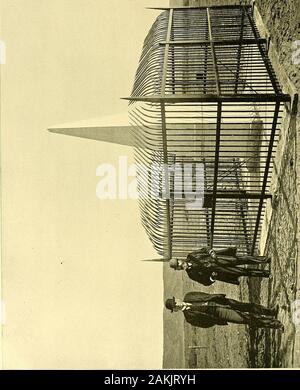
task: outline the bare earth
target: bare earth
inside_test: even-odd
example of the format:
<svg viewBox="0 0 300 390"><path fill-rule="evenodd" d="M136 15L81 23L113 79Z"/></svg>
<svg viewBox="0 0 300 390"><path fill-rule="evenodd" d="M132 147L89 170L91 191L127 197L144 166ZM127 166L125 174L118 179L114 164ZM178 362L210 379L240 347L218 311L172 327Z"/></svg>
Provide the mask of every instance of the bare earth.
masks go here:
<svg viewBox="0 0 300 390"><path fill-rule="evenodd" d="M252 329L247 326L232 324L225 326L216 326L209 329L195 328L183 322L183 317L181 313L166 313L168 320L165 326L166 334L165 346L164 367L209 368L282 367L293 367L295 328L291 320L292 314L289 302L293 302L295 287L295 277L294 268L295 262L291 262L289 270L281 273L280 277L274 278L269 281L252 278L249 283L245 278L239 287L231 286L220 282L214 287L204 287L200 290L207 292L223 292L229 297L245 301L251 301L267 305L271 305L275 301L280 305L279 318L285 325L285 330L283 334L276 330ZM183 291L199 291L199 285L187 279L184 275L180 274L183 280ZM273 262L272 271L279 275L283 267ZM183 296L179 293L174 291L176 296Z"/></svg>

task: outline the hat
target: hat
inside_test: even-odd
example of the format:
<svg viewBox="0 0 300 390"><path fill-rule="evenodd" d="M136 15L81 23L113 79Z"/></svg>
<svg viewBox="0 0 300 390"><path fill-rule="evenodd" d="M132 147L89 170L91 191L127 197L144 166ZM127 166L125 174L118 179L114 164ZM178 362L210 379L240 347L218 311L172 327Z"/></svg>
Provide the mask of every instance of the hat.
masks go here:
<svg viewBox="0 0 300 390"><path fill-rule="evenodd" d="M178 259L171 259L169 262L169 266L175 270L177 270L178 266Z"/></svg>
<svg viewBox="0 0 300 390"><path fill-rule="evenodd" d="M167 299L165 303L165 307L172 312L173 312L173 311L176 306L175 297L171 298L173 299Z"/></svg>

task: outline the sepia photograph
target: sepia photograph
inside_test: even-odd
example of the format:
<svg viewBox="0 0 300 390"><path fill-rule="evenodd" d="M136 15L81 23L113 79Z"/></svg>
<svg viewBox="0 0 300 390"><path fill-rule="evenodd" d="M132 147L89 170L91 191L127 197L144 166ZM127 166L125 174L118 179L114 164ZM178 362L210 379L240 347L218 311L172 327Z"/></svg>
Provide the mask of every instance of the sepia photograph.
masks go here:
<svg viewBox="0 0 300 390"><path fill-rule="evenodd" d="M300 369L300 228L300 106L298 97L300 86L300 0L0 0L1 258L1 366L3 370L191 370L191 375L148 376L148 384L195 384L194 369ZM125 384L135 388L142 378L112 375L105 377L104 384Z"/></svg>

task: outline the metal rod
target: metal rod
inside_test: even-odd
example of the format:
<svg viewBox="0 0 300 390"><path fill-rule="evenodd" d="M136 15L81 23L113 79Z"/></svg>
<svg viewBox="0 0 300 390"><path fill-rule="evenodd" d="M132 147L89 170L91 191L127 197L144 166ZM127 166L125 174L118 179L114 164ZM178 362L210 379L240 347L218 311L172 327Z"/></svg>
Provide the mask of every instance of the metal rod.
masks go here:
<svg viewBox="0 0 300 390"><path fill-rule="evenodd" d="M163 70L162 77L161 90L161 94L162 98L163 98L165 94L165 90L167 74L168 61L169 51L169 42L171 38L172 27L173 17L173 9L171 9L169 13L168 27L167 29L166 44L164 54Z"/></svg>
<svg viewBox="0 0 300 390"><path fill-rule="evenodd" d="M204 78L203 93L205 94L207 93L208 79L208 47L206 44L205 48L204 61ZM209 33L208 28L207 19L206 21L206 26L205 31L206 39L208 40Z"/></svg>
<svg viewBox="0 0 300 390"><path fill-rule="evenodd" d="M211 51L212 58L215 76L216 87L217 93L219 96L221 93L220 82L219 78L219 74L217 61L213 39L212 30L211 20L209 8L207 8L207 18L209 35Z"/></svg>
<svg viewBox="0 0 300 390"><path fill-rule="evenodd" d="M269 143L268 154L266 159L264 175L261 192L263 196L265 193L267 182L269 170L270 163L272 155L273 146L275 135L277 124L278 115L280 107L280 102L277 102L275 108L274 112L274 116L271 133ZM252 256L254 254L259 226L264 199L262 196L259 203L256 221L253 238L253 242L251 252Z"/></svg>
<svg viewBox="0 0 300 390"><path fill-rule="evenodd" d="M263 38L255 39L251 39L247 38L249 39L226 39L220 40L216 39L212 39L212 41L215 45L222 46L241 45L239 44L251 45L259 43L262 44L267 44L267 40ZM161 45L166 45L167 43L171 45L177 46L194 45L200 46L205 45L209 45L211 44L211 40L179 40L175 41L168 41L170 42L164 41L158 43Z"/></svg>
<svg viewBox="0 0 300 390"><path fill-rule="evenodd" d="M247 227L247 218L246 213L244 209L244 206L241 202L239 206L242 222L244 235L245 237L245 243L246 249L248 254L250 254L251 248L249 243L249 239ZM234 164L236 167L235 171L237 186L237 187L240 191L241 184L240 186L240 182L241 180L242 183L242 179L240 180L241 172L240 170L240 166L234 160Z"/></svg>
<svg viewBox="0 0 300 390"><path fill-rule="evenodd" d="M126 97L121 99L133 101L143 101L147 102L160 103L162 100L167 103L178 103L201 102L225 102L258 102L275 102L279 101L284 102L290 102L291 100L290 95L284 94L277 94L279 95L264 93L259 93L255 94L245 94L227 95L205 94L194 94L190 95L184 94L168 94L162 97L161 95L135 96Z"/></svg>
<svg viewBox="0 0 300 390"><path fill-rule="evenodd" d="M299 96L297 92L295 95L294 93L293 100L291 106L292 106L291 109L291 115L297 115L298 108Z"/></svg>
<svg viewBox="0 0 300 390"><path fill-rule="evenodd" d="M222 103L218 103L217 117L216 132L215 154L214 171L214 180L212 205L211 226L210 243L210 247L213 248L214 232L215 219L216 205L216 197L218 181L219 158L220 157L219 152L220 147L221 127L222 107Z"/></svg>
<svg viewBox="0 0 300 390"><path fill-rule="evenodd" d="M238 50L237 66L236 75L235 93L239 92L238 91L239 79L240 69L241 57L243 41L244 25L245 11L243 7L242 10L241 25L240 38L240 42Z"/></svg>
<svg viewBox="0 0 300 390"><path fill-rule="evenodd" d="M241 192L239 192L241 193L228 191L229 192L217 191L215 195L216 200L217 199L259 199L263 198L264 199L271 199L272 195L268 193L264 194L258 193ZM213 196L213 192L209 193L206 193L205 196Z"/></svg>
<svg viewBox="0 0 300 390"><path fill-rule="evenodd" d="M208 7L206 6L176 6L172 7L146 7L146 9L157 10L171 10L169 9L178 10L186 10L201 9L205 9ZM222 5L216 6L218 5L214 6L211 6L208 8L213 9L239 9L242 7L239 5ZM251 5L246 5L243 7L250 8L251 8Z"/></svg>
<svg viewBox="0 0 300 390"><path fill-rule="evenodd" d="M281 92L280 88L279 88L275 78L274 77L274 72L270 64L266 54L260 42L259 41L259 37L256 28L255 24L254 24L252 15L246 10L247 17L252 28L253 35L254 35L257 42L257 46L261 55L262 59L264 63L273 87L274 91L276 95L280 94Z"/></svg>
<svg viewBox="0 0 300 390"><path fill-rule="evenodd" d="M166 121L165 104L163 100L161 102L161 120L162 132L163 154L164 167L165 187L165 191L167 195L165 202L166 206L166 218L167 240L167 250L166 257L170 259L172 258L172 239L171 226L170 193L170 187L169 189L170 182L168 166L168 146L166 126ZM164 54L163 72L162 76L161 91L161 96L164 100L166 82L168 61L169 51L169 44L166 44ZM169 16L166 41L170 41L171 37L173 17L173 8L169 12Z"/></svg>

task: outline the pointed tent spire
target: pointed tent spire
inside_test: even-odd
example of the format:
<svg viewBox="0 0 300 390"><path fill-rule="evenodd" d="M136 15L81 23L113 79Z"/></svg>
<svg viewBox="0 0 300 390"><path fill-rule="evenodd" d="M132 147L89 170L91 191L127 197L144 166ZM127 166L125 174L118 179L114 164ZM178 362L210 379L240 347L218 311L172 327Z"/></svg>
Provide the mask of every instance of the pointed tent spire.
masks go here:
<svg viewBox="0 0 300 390"><path fill-rule="evenodd" d="M132 134L132 126L128 125L127 113L125 114L120 114L98 118L55 126L48 128L48 132L95 140L129 146L134 146Z"/></svg>

